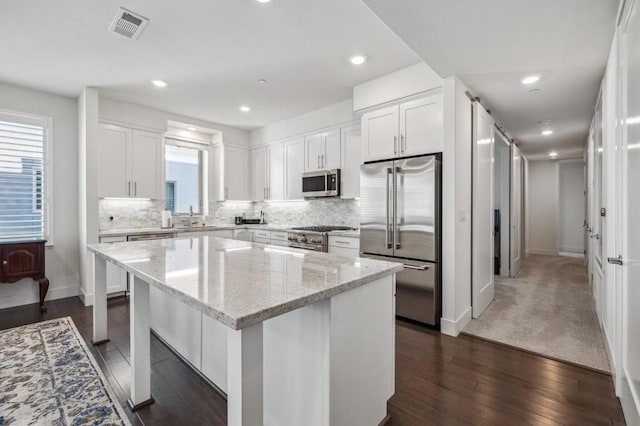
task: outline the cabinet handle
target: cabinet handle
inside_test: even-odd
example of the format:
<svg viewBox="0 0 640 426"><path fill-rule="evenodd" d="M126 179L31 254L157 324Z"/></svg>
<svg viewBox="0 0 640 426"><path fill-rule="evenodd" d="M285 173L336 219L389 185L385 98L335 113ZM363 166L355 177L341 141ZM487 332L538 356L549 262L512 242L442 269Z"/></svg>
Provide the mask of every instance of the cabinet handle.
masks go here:
<svg viewBox="0 0 640 426"><path fill-rule="evenodd" d="M131 181L128 181L128 196L131 196Z"/></svg>
<svg viewBox="0 0 640 426"><path fill-rule="evenodd" d="M327 167L325 165L325 155L321 155L321 167L323 168Z"/></svg>
<svg viewBox="0 0 640 426"><path fill-rule="evenodd" d="M320 161L320 155L318 155L317 158L317 168L319 169L321 168Z"/></svg>
<svg viewBox="0 0 640 426"><path fill-rule="evenodd" d="M7 262L9 261L5 260L2 262L3 266L5 266L9 263Z"/></svg>
<svg viewBox="0 0 640 426"><path fill-rule="evenodd" d="M394 136L394 154L397 154L397 136Z"/></svg>
<svg viewBox="0 0 640 426"><path fill-rule="evenodd" d="M225 187L225 199L229 198L228 197L228 187Z"/></svg>
<svg viewBox="0 0 640 426"><path fill-rule="evenodd" d="M400 151L403 152L406 150L405 141L404 135L401 134L400 139Z"/></svg>
<svg viewBox="0 0 640 426"><path fill-rule="evenodd" d="M342 244L349 245L350 243L346 241L335 240L334 242L338 244Z"/></svg>
<svg viewBox="0 0 640 426"><path fill-rule="evenodd" d="M134 196L137 196L137 182L138 181L134 182Z"/></svg>

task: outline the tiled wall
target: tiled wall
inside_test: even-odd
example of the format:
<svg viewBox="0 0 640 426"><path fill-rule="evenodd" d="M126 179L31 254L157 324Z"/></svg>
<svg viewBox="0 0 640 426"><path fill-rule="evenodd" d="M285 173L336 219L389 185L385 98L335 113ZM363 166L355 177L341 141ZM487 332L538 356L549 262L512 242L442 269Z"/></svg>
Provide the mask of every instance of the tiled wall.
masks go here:
<svg viewBox="0 0 640 426"><path fill-rule="evenodd" d="M327 198L301 201L261 202L211 202L209 215L206 219L206 224L233 224L235 216L241 216L244 212L247 218L259 218L261 210L265 212L266 223L275 224L298 225L340 225L358 227L359 221L359 201ZM161 226L160 212L165 204L159 200L119 200L99 200L99 226L100 230L143 228L156 228Z"/></svg>

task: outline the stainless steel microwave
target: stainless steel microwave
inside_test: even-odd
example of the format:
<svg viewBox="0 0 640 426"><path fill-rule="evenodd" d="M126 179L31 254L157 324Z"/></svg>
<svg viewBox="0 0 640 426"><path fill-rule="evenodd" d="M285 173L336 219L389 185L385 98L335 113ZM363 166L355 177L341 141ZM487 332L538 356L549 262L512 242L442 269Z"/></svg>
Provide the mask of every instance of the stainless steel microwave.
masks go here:
<svg viewBox="0 0 640 426"><path fill-rule="evenodd" d="M335 169L329 170L303 173L302 178L302 194L304 198L327 197L335 197L340 196L340 169Z"/></svg>

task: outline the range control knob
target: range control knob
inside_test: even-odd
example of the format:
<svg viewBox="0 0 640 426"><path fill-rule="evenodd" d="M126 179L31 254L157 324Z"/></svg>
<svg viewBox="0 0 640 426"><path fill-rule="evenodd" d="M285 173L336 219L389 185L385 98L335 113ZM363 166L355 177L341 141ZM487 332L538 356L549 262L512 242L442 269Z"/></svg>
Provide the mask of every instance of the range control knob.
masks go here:
<svg viewBox="0 0 640 426"><path fill-rule="evenodd" d="M303 235L299 237L298 241L301 242L307 242L307 239L305 235Z"/></svg>

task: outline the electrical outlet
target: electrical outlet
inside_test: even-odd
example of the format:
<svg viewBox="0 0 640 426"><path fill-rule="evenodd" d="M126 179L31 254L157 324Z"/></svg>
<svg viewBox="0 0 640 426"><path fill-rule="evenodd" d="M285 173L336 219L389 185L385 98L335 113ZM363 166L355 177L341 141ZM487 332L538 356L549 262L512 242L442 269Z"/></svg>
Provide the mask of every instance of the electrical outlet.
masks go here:
<svg viewBox="0 0 640 426"><path fill-rule="evenodd" d="M158 212L152 212L151 215L152 220L158 220Z"/></svg>

